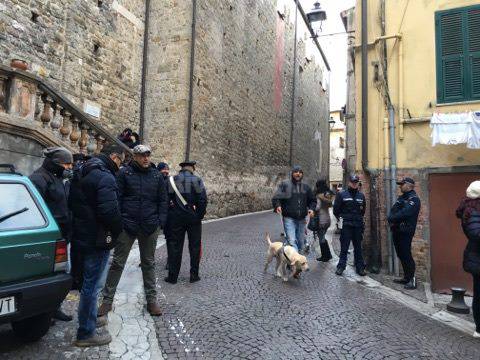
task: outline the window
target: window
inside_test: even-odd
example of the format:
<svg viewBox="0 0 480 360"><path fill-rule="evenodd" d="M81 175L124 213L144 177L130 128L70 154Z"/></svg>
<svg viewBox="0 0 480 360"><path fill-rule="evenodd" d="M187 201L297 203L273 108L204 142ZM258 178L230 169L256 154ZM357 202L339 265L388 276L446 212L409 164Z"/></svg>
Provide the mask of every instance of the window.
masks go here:
<svg viewBox="0 0 480 360"><path fill-rule="evenodd" d="M437 94L437 103L443 103L480 100L480 5L466 7L448 10L444 11L440 11L435 14L436 36Z"/></svg>
<svg viewBox="0 0 480 360"><path fill-rule="evenodd" d="M46 225L46 221L37 205L25 185L18 183L0 183L0 197L2 200L0 206L0 231L13 230L42 227Z"/></svg>

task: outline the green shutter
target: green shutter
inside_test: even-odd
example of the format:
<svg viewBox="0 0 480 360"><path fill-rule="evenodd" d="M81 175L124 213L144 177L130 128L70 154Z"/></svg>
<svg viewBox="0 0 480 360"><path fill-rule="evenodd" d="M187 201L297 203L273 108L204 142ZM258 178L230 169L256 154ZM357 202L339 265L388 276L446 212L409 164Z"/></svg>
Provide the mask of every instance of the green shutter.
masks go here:
<svg viewBox="0 0 480 360"><path fill-rule="evenodd" d="M437 79L439 84L439 102L452 102L464 100L466 96L464 82L464 45L463 28L464 24L462 11L449 11L438 14L437 21L437 56L439 56L440 62L438 69Z"/></svg>
<svg viewBox="0 0 480 360"><path fill-rule="evenodd" d="M468 41L469 65L468 71L469 70L468 76L470 96L472 100L480 99L480 9L472 9L467 12Z"/></svg>

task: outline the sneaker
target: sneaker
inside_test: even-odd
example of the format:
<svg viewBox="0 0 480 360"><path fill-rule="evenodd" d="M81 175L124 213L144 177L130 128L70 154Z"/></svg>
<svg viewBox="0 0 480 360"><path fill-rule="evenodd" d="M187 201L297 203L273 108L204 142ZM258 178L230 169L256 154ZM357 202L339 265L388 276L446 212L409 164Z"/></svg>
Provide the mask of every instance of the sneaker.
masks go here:
<svg viewBox="0 0 480 360"><path fill-rule="evenodd" d="M417 288L417 285L415 277L413 277L406 285L405 283L404 289L411 290L412 290Z"/></svg>
<svg viewBox="0 0 480 360"><path fill-rule="evenodd" d="M475 331L473 334L473 337L476 338L480 338L480 332Z"/></svg>
<svg viewBox="0 0 480 360"><path fill-rule="evenodd" d="M345 270L341 268L337 268L335 272L335 274L340 276L341 275L342 275L344 271Z"/></svg>
<svg viewBox="0 0 480 360"><path fill-rule="evenodd" d="M53 317L55 319L61 321L67 322L72 321L73 317L64 313L61 309L57 309L54 314Z"/></svg>
<svg viewBox="0 0 480 360"><path fill-rule="evenodd" d="M402 284L404 285L408 283L409 281L407 279L403 278L399 278L397 279L393 279L393 282L398 284Z"/></svg>
<svg viewBox="0 0 480 360"><path fill-rule="evenodd" d="M104 303L103 302L99 308L98 307L97 317L102 317L107 315L112 309L112 304Z"/></svg>
<svg viewBox="0 0 480 360"><path fill-rule="evenodd" d="M109 344L112 340L112 339L111 335L107 332L103 334L99 334L95 333L90 337L89 338L80 340L78 339L74 341L74 345L78 347L87 347L100 346Z"/></svg>
<svg viewBox="0 0 480 360"><path fill-rule="evenodd" d="M155 302L152 302L147 304L147 310L151 316L158 316L162 315L162 311L159 305Z"/></svg>
<svg viewBox="0 0 480 360"><path fill-rule="evenodd" d="M177 282L177 280L172 278L169 276L168 276L164 278L164 281L171 284L176 284Z"/></svg>
<svg viewBox="0 0 480 360"><path fill-rule="evenodd" d="M100 328L106 326L108 323L108 319L106 315L105 316L97 317L96 324L96 328Z"/></svg>
<svg viewBox="0 0 480 360"><path fill-rule="evenodd" d="M197 275L191 275L190 278L190 283L194 283L200 281L200 277Z"/></svg>

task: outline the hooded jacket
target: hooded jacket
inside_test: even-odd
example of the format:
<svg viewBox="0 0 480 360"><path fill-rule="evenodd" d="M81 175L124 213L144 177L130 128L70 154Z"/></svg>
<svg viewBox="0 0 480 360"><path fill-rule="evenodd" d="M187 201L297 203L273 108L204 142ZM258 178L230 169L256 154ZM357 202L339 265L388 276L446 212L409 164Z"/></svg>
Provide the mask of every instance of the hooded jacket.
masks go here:
<svg viewBox="0 0 480 360"><path fill-rule="evenodd" d="M98 234L105 234L109 231L115 240L122 231L122 220L118 200L118 189L115 178L115 173L117 169L116 164L108 157L102 154L100 154L89 160L76 171L70 187L69 206L72 212L73 218L72 224L73 230L73 240L84 253L92 252L96 250L96 242Z"/></svg>
<svg viewBox="0 0 480 360"><path fill-rule="evenodd" d="M120 207L125 231L134 236L141 232L146 235L150 235L159 227L164 227L166 223L167 213L167 198L166 185L162 175L152 163L148 168L142 168L136 161L131 161L130 164L120 170L117 179Z"/></svg>
<svg viewBox="0 0 480 360"><path fill-rule="evenodd" d="M310 187L301 181L296 181L293 179L283 181L278 187L277 190L272 199L272 204L274 209L280 206L282 209L282 216L292 218L298 220L304 219L307 215L309 210L315 210L316 206L316 199Z"/></svg>
<svg viewBox="0 0 480 360"><path fill-rule="evenodd" d="M33 183L46 203L55 220L59 226L63 237L67 239L69 236L71 222L69 209L68 208L68 187L63 180L63 173L64 169L61 165L54 163L48 156L44 161L41 167L34 171L29 178Z"/></svg>

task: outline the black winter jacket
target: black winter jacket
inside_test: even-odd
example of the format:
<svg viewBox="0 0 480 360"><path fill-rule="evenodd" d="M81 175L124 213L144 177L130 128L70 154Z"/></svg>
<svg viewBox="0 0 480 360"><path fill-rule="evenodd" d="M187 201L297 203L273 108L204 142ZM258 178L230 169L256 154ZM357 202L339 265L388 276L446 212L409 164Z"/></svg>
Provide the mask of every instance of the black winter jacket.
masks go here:
<svg viewBox="0 0 480 360"><path fill-rule="evenodd" d="M463 263L463 267L465 271L477 276L480 276L480 212L473 210L471 214L466 220L467 221L462 221L462 227L464 232L468 239L467 245L464 251Z"/></svg>
<svg viewBox="0 0 480 360"><path fill-rule="evenodd" d="M119 198L124 228L130 235L136 236L140 232L146 235L150 235L159 227L164 227L166 222L167 212L167 199L166 186L162 175L152 163L149 168L142 168L137 162L133 161L131 163L120 170L117 178L117 182L119 190Z"/></svg>
<svg viewBox="0 0 480 360"><path fill-rule="evenodd" d="M415 232L417 221L421 206L421 203L419 198L414 190L412 190L399 196L397 200L393 206L387 219L391 227L392 231L413 235Z"/></svg>
<svg viewBox="0 0 480 360"><path fill-rule="evenodd" d="M362 228L364 227L364 216L366 209L366 203L364 194L360 191L349 188L338 193L337 194L334 201L333 214L337 219L341 217L343 220L343 226L350 226Z"/></svg>
<svg viewBox="0 0 480 360"><path fill-rule="evenodd" d="M285 180L279 185L277 190L272 199L272 203L274 210L280 206L282 209L282 216L292 218L298 220L304 219L307 215L309 210L315 211L316 205L316 198L308 185L301 182L295 182L292 180Z"/></svg>
<svg viewBox="0 0 480 360"><path fill-rule="evenodd" d="M96 250L96 241L99 234L111 233L112 238L116 239L122 230L122 220L118 200L118 187L115 179L116 165L110 158L100 153L99 155L89 160L76 171L70 187L69 206L72 212L73 218L73 242L85 253L89 253Z"/></svg>
<svg viewBox="0 0 480 360"><path fill-rule="evenodd" d="M46 157L41 167L32 173L29 178L33 183L42 196L59 227L64 238L68 239L70 231L71 221L70 212L68 208L68 191L69 187L64 183L62 174L64 170L62 166L55 163L49 158Z"/></svg>
<svg viewBox="0 0 480 360"><path fill-rule="evenodd" d="M174 176L173 179L178 190L186 201L188 206L184 207L171 185L169 179L167 180L169 201L169 221L176 216L185 217L201 221L204 217L206 212L208 200L206 190L202 179L187 170L181 170L178 175Z"/></svg>

